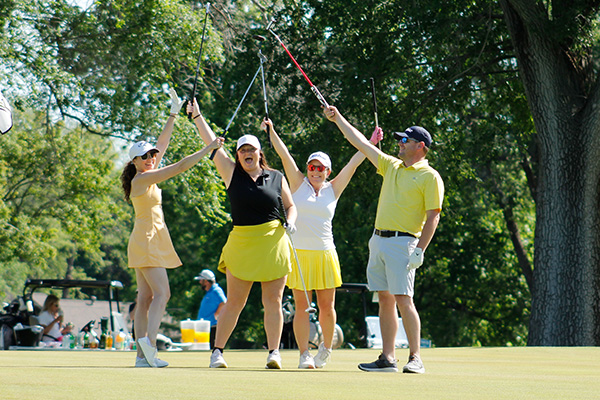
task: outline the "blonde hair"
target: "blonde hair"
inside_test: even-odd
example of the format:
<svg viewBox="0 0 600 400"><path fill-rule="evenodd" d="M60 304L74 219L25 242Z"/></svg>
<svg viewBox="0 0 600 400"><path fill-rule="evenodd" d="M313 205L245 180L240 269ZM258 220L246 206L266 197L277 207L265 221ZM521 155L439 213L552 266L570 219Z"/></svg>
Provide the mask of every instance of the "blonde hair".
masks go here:
<svg viewBox="0 0 600 400"><path fill-rule="evenodd" d="M59 299L58 297L52 294L51 294L46 297L46 298L43 305L42 311L46 311L54 304L58 304L60 300Z"/></svg>

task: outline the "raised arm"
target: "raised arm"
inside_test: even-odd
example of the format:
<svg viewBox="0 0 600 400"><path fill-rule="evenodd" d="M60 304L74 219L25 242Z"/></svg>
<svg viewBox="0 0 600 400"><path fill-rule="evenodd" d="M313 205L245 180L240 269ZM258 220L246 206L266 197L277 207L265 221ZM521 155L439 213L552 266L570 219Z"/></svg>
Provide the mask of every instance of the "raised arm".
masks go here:
<svg viewBox="0 0 600 400"><path fill-rule="evenodd" d="M216 138L211 144L196 152L187 156L178 162L162 168L152 170L137 174L132 181L132 192L138 193L142 192L143 193L150 185L162 182L172 177L189 169L200 161L203 157L212 152L212 150L220 148L224 142L224 138Z"/></svg>
<svg viewBox="0 0 600 400"><path fill-rule="evenodd" d="M171 106L170 110L170 114L166 123L157 141L156 147L159 149L159 152L156 159L155 168L157 168L166 152L171 138L174 126L174 122L181 108L183 101L178 98L177 94L173 88L170 88Z"/></svg>
<svg viewBox="0 0 600 400"><path fill-rule="evenodd" d="M282 181L282 188L281 195L286 214L288 224L295 225L297 217L297 210L294 202L293 201L292 194L290 188L286 179L284 178Z"/></svg>
<svg viewBox="0 0 600 400"><path fill-rule="evenodd" d="M358 151L331 182L334 192L336 198L339 198L347 186L358 167L365 160L365 155L359 151ZM376 146L379 141L383 138L383 131L377 126L369 140L369 142Z"/></svg>
<svg viewBox="0 0 600 400"><path fill-rule="evenodd" d="M292 193L295 193L301 185L305 175L299 170L293 158L275 130L272 121L269 119L264 119L260 127L267 132L267 128L270 134L270 138L274 148L280 158L281 158L286 175L289 182L290 189Z"/></svg>
<svg viewBox="0 0 600 400"><path fill-rule="evenodd" d="M192 114L192 118L199 133L203 141L207 144L212 142L216 137L216 136L200 112L196 99L193 99L193 101L187 105L187 112ZM218 171L227 187L229 186L235 167L235 163L227 154L223 148L221 148L215 153L214 161Z"/></svg>
<svg viewBox="0 0 600 400"><path fill-rule="evenodd" d="M366 139L364 135L349 123L339 112L337 108L333 106L330 106L324 109L324 113L328 119L336 124L348 141L368 158L375 167L378 167L378 159L379 155L384 153Z"/></svg>

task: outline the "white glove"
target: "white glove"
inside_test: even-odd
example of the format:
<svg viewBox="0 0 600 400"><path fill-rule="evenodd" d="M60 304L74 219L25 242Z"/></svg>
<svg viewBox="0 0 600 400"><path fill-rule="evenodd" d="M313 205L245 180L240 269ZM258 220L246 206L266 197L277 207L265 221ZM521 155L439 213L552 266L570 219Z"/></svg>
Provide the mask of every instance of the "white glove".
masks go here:
<svg viewBox="0 0 600 400"><path fill-rule="evenodd" d="M293 235L297 230L295 224L291 223L287 223L285 226L285 228L287 232L289 235Z"/></svg>
<svg viewBox="0 0 600 400"><path fill-rule="evenodd" d="M417 247L410 256L409 261L407 268L410 271L418 268L422 265L424 258L424 253L422 249Z"/></svg>
<svg viewBox="0 0 600 400"><path fill-rule="evenodd" d="M170 113L175 115L179 114L180 111L182 106L185 101L184 100L180 100L176 92L173 88L170 88L171 106Z"/></svg>

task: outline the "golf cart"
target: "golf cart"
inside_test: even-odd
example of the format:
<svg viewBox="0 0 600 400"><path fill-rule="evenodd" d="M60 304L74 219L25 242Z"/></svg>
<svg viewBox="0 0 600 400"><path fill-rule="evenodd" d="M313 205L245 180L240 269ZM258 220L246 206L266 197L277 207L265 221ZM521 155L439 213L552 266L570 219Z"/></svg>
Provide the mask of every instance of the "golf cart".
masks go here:
<svg viewBox="0 0 600 400"><path fill-rule="evenodd" d="M24 346L38 346L42 334L36 329L37 317L41 311L39 303L33 300L35 291L41 288L55 288L59 289L72 288L88 288L106 290L106 296L109 310L97 310L98 306L94 307L95 297L91 296L91 303L85 303L84 318L98 318L98 313L108 316L111 331L118 331L126 328L124 321L120 313L120 304L118 296L118 289L123 289L123 284L119 281L97 280L40 279L27 279L24 286L23 295L4 307L4 313L0 315L0 350L6 350L15 345ZM95 320L91 320L86 326L91 327ZM70 299L64 299L63 306L65 302ZM18 332L14 329L19 326ZM95 313L90 312L93 308Z"/></svg>

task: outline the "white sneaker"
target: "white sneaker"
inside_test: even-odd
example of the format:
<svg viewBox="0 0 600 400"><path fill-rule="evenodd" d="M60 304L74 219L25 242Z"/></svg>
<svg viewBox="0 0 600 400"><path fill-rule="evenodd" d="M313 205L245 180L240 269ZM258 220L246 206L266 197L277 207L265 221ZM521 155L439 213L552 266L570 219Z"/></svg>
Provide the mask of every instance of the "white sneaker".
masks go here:
<svg viewBox="0 0 600 400"><path fill-rule="evenodd" d="M268 355L267 360L266 369L281 369L281 357L278 349L275 349Z"/></svg>
<svg viewBox="0 0 600 400"><path fill-rule="evenodd" d="M138 368L149 368L151 367L145 358L140 358L136 357L135 367ZM169 363L163 360L156 358L154 360L155 363L157 368L160 368L165 367L169 365Z"/></svg>
<svg viewBox="0 0 600 400"><path fill-rule="evenodd" d="M314 360L312 356L308 350L307 350L300 355L298 368L301 369L313 369L315 368L315 364Z"/></svg>
<svg viewBox="0 0 600 400"><path fill-rule="evenodd" d="M412 373L421 374L425 373L425 369L423 364L419 357L415 355L410 355L408 363L403 367L403 373Z"/></svg>
<svg viewBox="0 0 600 400"><path fill-rule="evenodd" d="M324 343L319 344L318 354L314 357L314 361L316 368L322 368L330 361L331 357L332 350L325 347Z"/></svg>
<svg viewBox="0 0 600 400"><path fill-rule="evenodd" d="M150 368L150 366L146 360L146 359L142 357L143 358L136 357L135 368Z"/></svg>
<svg viewBox="0 0 600 400"><path fill-rule="evenodd" d="M225 360L221 351L222 350L215 349L212 353L211 355L210 368L227 368L228 366Z"/></svg>
<svg viewBox="0 0 600 400"><path fill-rule="evenodd" d="M148 337L145 337L138 339L138 343L147 362L153 368L157 367L155 361L157 353L156 348L152 346L150 341Z"/></svg>

